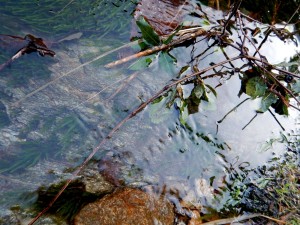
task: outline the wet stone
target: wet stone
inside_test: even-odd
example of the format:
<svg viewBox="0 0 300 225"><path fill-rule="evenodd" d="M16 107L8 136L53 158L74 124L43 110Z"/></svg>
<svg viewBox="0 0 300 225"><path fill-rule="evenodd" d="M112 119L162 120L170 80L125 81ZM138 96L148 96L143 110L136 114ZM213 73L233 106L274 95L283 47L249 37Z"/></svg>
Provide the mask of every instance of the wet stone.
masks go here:
<svg viewBox="0 0 300 225"><path fill-rule="evenodd" d="M82 181L85 185L85 191L92 194L101 195L113 192L114 188L115 188L114 185L105 180L105 178L96 170L92 167L93 168L87 169L85 170L82 175Z"/></svg>
<svg viewBox="0 0 300 225"><path fill-rule="evenodd" d="M96 225L104 224L109 225L116 225L120 224L125 225L140 224L138 225L167 224L173 224L174 219L173 206L167 200L154 197L138 189L125 188L123 189L119 189L115 192L106 196L95 202L89 204L84 207L75 218L74 223L76 225L87 225L91 224Z"/></svg>

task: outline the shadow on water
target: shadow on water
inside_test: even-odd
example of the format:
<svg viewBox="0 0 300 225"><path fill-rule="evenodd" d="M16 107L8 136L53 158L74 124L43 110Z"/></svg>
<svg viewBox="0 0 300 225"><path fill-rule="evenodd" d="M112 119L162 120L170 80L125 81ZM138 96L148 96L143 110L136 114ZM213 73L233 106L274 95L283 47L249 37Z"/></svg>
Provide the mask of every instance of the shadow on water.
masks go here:
<svg viewBox="0 0 300 225"><path fill-rule="evenodd" d="M133 110L152 96L172 79L179 78L224 60L228 57L212 40L198 40L191 45L183 46L162 53L157 57L149 57L145 62L131 63L112 69L106 69L103 65L138 51L139 46L129 47L89 63L87 62L129 41L136 32L131 14L136 6L136 1L68 1L31 1L21 1L17 6L13 0L0 3L0 15L8 22L0 26L0 33L24 37L28 33L41 37L56 54L55 58L41 57L32 53L23 55L0 72L0 173L1 179L0 224L12 218L12 212L26 213L32 218L36 212L27 210L27 205L42 209L55 195L64 183L98 144L113 128ZM277 107L268 103L272 112L258 113L262 109L259 99L250 99L243 87L249 88L248 80L241 82L244 60L238 60L229 65L202 74L210 79L182 83L153 102L124 125L97 152L82 177L94 172L111 185L115 187L132 186L167 197L174 205L178 221L187 222L192 216L193 209L197 211L204 221L246 212L265 212L278 217L279 205L272 207L272 202L277 196L288 197L282 193L273 194L264 192L263 188L269 185L280 188L282 184L277 180L268 183L266 177L272 177L274 171L281 176L285 174L279 165L298 157L298 131L296 127L299 113L291 108L289 116L274 114ZM87 184L77 177L49 212L67 218L70 222L81 207L113 190L108 188L96 193L87 190ZM298 64L297 52L299 48L292 43L284 43L273 37L266 48L262 48L262 53L268 58L270 63L278 64L284 61L287 68L296 66L287 63L292 56ZM2 36L0 59L1 64L14 55L19 48L14 46L15 40L5 41ZM212 17L213 25L224 16L219 12L203 5L203 12ZM207 25L207 21L194 12L186 16L193 22ZM237 41L240 37L237 28L231 26L232 38ZM264 25L249 23L249 29L256 27L264 29ZM258 207L256 199L264 198L265 203ZM232 55L240 53L232 48L227 53ZM153 43L145 41L139 45L144 47ZM44 85L36 94L26 96ZM261 33L257 41L263 40L265 34ZM289 164L289 171L297 170ZM194 5L201 5L196 1L192 1ZM232 67L242 69L235 72Z"/></svg>

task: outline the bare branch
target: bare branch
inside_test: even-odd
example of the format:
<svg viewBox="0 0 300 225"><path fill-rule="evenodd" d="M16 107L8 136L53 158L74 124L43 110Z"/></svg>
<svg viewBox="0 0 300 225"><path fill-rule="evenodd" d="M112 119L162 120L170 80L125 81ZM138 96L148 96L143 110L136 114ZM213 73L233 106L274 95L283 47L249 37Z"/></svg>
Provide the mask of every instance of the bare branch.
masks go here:
<svg viewBox="0 0 300 225"><path fill-rule="evenodd" d="M166 50L176 46L186 41L194 39L199 36L208 34L207 33L207 31L201 27L190 33L182 35L182 36L170 42L172 43L168 44L163 44L159 46L156 46L152 48L129 56L111 63L105 65L106 68L111 68L122 64L132 60L135 59L146 56L156 53L160 51Z"/></svg>

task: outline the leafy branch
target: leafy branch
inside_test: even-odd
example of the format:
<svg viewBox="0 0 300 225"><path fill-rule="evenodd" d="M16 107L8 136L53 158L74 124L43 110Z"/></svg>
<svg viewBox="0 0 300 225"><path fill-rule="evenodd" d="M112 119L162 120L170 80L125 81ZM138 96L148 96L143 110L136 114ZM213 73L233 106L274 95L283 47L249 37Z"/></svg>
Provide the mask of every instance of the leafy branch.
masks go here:
<svg viewBox="0 0 300 225"><path fill-rule="evenodd" d="M188 106L188 101L195 103L198 108L200 100L210 101L206 95L207 89L216 95L216 91L208 85L205 85L204 80L213 77L221 77L229 71L222 71L229 64L233 73L239 73L241 80L241 86L240 95L244 93L251 97L252 99L261 98L261 108L257 110L257 113L261 113L269 111L271 106L280 114L288 115L287 108L292 107L299 110L300 103L298 99L299 92L292 87L291 83L295 84L299 86L299 75L284 69L275 66L269 63L259 51L261 46L265 44L271 32L276 33L278 29L270 26L265 37L258 47L257 47L248 35L242 23L242 19L243 15L238 12L239 5L236 5L227 20L223 21L224 26L216 26L207 31L203 28L187 29L183 29L176 31L167 37L160 37L143 21L137 22L142 32L142 39L139 43L146 49L138 53L112 63L105 65L109 68L128 62L131 60L161 52L170 50L173 48L193 40L195 45L197 44L197 37L204 36L203 40L213 40L213 45L225 49L230 46L239 52L233 57L228 57L225 51L226 60L209 66L200 70L196 65L191 69L195 72L180 77L184 72L180 72L179 78L170 80L168 84L155 93L151 97L136 108L114 127L104 139L94 148L90 154L78 168L73 173L47 207L36 216L29 224L31 225L41 217L55 202L70 184L79 174L97 152L123 125L157 99L164 96L167 92L172 91L176 93L173 96L183 103L183 108ZM234 17L239 19L236 22L240 27L242 31L240 42L231 40L228 30L232 24L230 20ZM179 85L191 84L195 84L191 94L187 99L183 99ZM237 60L243 60L248 61L240 68L236 68L232 63ZM255 52L251 55L247 46L249 43L255 47ZM294 35L286 35L281 36L282 40L292 39ZM294 99L297 105L290 104L290 98ZM222 122L231 111L218 122ZM213 74L205 74L211 70ZM254 56L259 53L259 58ZM257 116L255 116L245 127ZM168 103L173 103L173 99ZM200 58L201 54L196 57ZM278 73L273 72L275 69Z"/></svg>

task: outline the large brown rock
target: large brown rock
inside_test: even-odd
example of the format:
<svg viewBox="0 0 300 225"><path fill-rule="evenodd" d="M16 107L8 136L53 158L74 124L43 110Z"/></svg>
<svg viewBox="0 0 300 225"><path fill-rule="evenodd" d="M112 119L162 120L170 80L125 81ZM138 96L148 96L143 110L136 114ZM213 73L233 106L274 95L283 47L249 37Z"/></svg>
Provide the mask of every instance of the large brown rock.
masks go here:
<svg viewBox="0 0 300 225"><path fill-rule="evenodd" d="M174 220L173 206L167 201L163 199L158 199L140 190L136 189L124 188L125 189L120 189L113 193L108 195L97 201L89 204L84 207L75 218L74 223L76 225L133 225L138 224L136 225L169 224L173 224Z"/></svg>

